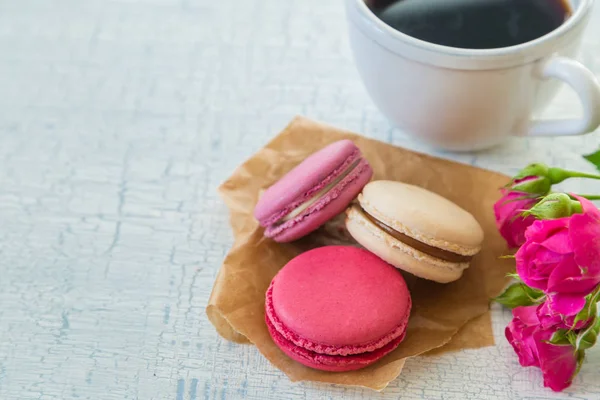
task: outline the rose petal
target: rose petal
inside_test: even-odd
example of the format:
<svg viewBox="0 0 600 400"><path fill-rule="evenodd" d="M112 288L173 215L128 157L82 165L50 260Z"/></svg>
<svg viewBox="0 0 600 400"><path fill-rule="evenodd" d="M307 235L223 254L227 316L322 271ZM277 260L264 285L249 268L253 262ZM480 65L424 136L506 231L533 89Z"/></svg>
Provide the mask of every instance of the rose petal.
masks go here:
<svg viewBox="0 0 600 400"><path fill-rule="evenodd" d="M570 234L576 261L579 265L585 269L585 273L591 276L600 278L600 223L588 215L577 214L572 216L571 227Z"/></svg>
<svg viewBox="0 0 600 400"><path fill-rule="evenodd" d="M519 361L522 366L526 367L530 366L534 366L538 367L540 366L538 353L536 343L533 335L536 330L540 328L537 327L531 327L524 329L523 333L522 346L522 350L519 355Z"/></svg>
<svg viewBox="0 0 600 400"><path fill-rule="evenodd" d="M585 296L574 294L561 293L557 293L549 296L548 300L549 306L555 313L562 314L566 316L570 316L575 315L582 310L586 303Z"/></svg>
<svg viewBox="0 0 600 400"><path fill-rule="evenodd" d="M540 235L543 231L544 233L544 222L540 221L541 220L536 220L527 230L525 234L526 238L529 240L534 240L532 239Z"/></svg>
<svg viewBox="0 0 600 400"><path fill-rule="evenodd" d="M557 231L564 228L568 228L569 224L569 218L560 218L553 220L536 220L527 230L525 234L526 238L533 241L537 242L541 242Z"/></svg>
<svg viewBox="0 0 600 400"><path fill-rule="evenodd" d="M564 228L559 231L556 231L553 235L549 237L540 244L544 247L552 252L559 254L569 254L573 252L573 249L569 235L569 229Z"/></svg>
<svg viewBox="0 0 600 400"><path fill-rule="evenodd" d="M525 233L528 227L534 222L535 222L535 218L531 216L524 218L521 216L517 216L513 221L508 221L504 224L500 230L500 232L503 237L507 242L507 245L511 248L516 248L520 246L525 243Z"/></svg>
<svg viewBox="0 0 600 400"><path fill-rule="evenodd" d="M562 319L560 315L554 313L548 306L548 302L545 302L536 309L536 313L539 320L540 324L543 329L550 329L556 326L561 325Z"/></svg>
<svg viewBox="0 0 600 400"><path fill-rule="evenodd" d="M583 277L581 270L573 258L569 257L565 257L559 264L558 263L550 275L547 286L547 292L552 293L560 292L563 293L581 294L584 296L592 292L598 284L596 280Z"/></svg>
<svg viewBox="0 0 600 400"><path fill-rule="evenodd" d="M532 261L537 265L542 266L546 264L550 264L550 270L546 272L552 272L554 266L562 261L565 257L569 257L570 253L564 254L556 253L543 247L543 245L537 245L542 248L537 251Z"/></svg>
<svg viewBox="0 0 600 400"><path fill-rule="evenodd" d="M542 290L546 289L546 277L541 276L542 280L540 283L539 276L535 270L535 266L530 261L531 259L535 259L536 250L542 247L536 243L528 242L519 249L515 255L517 273L520 277L528 286Z"/></svg>
<svg viewBox="0 0 600 400"><path fill-rule="evenodd" d="M594 203L589 200L582 197L574 194L569 194L575 198L581 203L582 207L583 213L591 217L595 220L600 223L600 210L596 207Z"/></svg>
<svg viewBox="0 0 600 400"><path fill-rule="evenodd" d="M525 194L521 192L509 192L494 204L494 208L497 220L503 221L511 218L514 216L516 211L531 208L531 206L537 202L535 199L529 198L524 198Z"/></svg>
<svg viewBox="0 0 600 400"><path fill-rule="evenodd" d="M561 391L570 386L574 377L577 367L577 356L574 349L571 345L554 345L546 342L539 335L536 339L538 356L544 379L544 386L549 387L554 391Z"/></svg>
<svg viewBox="0 0 600 400"><path fill-rule="evenodd" d="M533 326L539 324L539 320L537 314L537 306L519 306L512 310L513 317L518 319L520 321L526 326Z"/></svg>

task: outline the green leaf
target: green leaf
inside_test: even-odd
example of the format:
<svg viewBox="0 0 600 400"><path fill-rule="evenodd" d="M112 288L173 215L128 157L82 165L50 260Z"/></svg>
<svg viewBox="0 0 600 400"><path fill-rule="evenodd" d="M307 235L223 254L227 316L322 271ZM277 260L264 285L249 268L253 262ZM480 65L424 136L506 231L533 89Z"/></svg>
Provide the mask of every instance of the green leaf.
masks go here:
<svg viewBox="0 0 600 400"><path fill-rule="evenodd" d="M577 334L575 332L571 331L569 331L567 335L569 341L573 347L575 347L577 338Z"/></svg>
<svg viewBox="0 0 600 400"><path fill-rule="evenodd" d="M521 282L518 282L508 286L504 292L495 298L493 300L511 309L520 306L528 306L540 303L544 296L543 292L531 288Z"/></svg>
<svg viewBox="0 0 600 400"><path fill-rule="evenodd" d="M600 286L598 286L594 292L590 295L591 301L596 303L600 302Z"/></svg>
<svg viewBox="0 0 600 400"><path fill-rule="evenodd" d="M522 285L529 298L536 303L541 303L544 299L545 301L545 294L541 291L530 287L523 283L522 284Z"/></svg>
<svg viewBox="0 0 600 400"><path fill-rule="evenodd" d="M576 316L574 320L573 326L576 326L577 323L581 321L596 320L598 311L597 308L598 294L596 293L588 296L587 301L585 306Z"/></svg>
<svg viewBox="0 0 600 400"><path fill-rule="evenodd" d="M597 323L589 326L589 327L578 334L575 344L575 350L577 351L582 350L586 350L592 347L596 344L598 333L596 329Z"/></svg>
<svg viewBox="0 0 600 400"><path fill-rule="evenodd" d="M582 157L591 163L596 167L596 169L600 170L600 148L599 150L593 153L586 155L585 155Z"/></svg>
<svg viewBox="0 0 600 400"><path fill-rule="evenodd" d="M551 344L558 345L571 345L571 342L568 336L569 331L565 329L561 329L554 332L552 336L548 342Z"/></svg>

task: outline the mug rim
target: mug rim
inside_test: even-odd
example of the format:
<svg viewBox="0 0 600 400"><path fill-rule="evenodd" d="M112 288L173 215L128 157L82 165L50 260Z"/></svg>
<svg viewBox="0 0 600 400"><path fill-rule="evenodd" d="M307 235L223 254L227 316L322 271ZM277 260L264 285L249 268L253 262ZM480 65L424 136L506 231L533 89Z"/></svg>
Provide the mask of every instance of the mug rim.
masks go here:
<svg viewBox="0 0 600 400"><path fill-rule="evenodd" d="M393 28L378 18L367 5L365 0L347 0L354 4L363 21L352 21L361 25L370 25L370 34L361 29L366 34L389 50L431 64L437 64L441 66L471 69L486 69L494 66L499 67L522 64L528 62L529 58L538 59L545 56L538 51L543 44L553 43L559 40L578 27L591 10L594 0L581 0L570 18L558 28L536 39L520 44L501 48L483 49L469 49L453 47L436 44L412 37ZM530 57L523 57L524 53L529 53ZM397 46L403 47L400 51Z"/></svg>

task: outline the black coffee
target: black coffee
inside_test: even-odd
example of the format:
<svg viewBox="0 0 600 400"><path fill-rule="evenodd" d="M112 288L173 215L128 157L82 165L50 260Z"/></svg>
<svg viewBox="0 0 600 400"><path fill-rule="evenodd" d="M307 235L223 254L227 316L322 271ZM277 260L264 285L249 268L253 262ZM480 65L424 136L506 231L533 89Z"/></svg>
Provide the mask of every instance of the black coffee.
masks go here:
<svg viewBox="0 0 600 400"><path fill-rule="evenodd" d="M538 38L556 29L572 14L567 0L367 0L367 4L380 19L395 29L413 37L436 44L460 48L479 49L501 48L521 44Z"/></svg>

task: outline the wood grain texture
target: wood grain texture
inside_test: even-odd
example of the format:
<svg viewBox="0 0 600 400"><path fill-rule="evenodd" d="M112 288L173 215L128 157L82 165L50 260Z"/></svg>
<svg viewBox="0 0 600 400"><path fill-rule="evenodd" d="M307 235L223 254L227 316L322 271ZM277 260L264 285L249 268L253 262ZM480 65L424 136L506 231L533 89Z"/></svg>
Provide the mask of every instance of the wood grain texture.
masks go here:
<svg viewBox="0 0 600 400"><path fill-rule="evenodd" d="M594 350L572 388L560 395L542 388L539 372L521 367L502 335L509 313L494 307L495 347L407 361L403 374L382 394L355 388L291 383L252 347L222 341L203 312L218 268L232 240L226 211L215 190L234 168L273 136L297 113L392 143L511 174L528 161L540 161L592 171L579 156L598 147L598 134L572 139L515 140L502 147L476 155L440 154L409 139L387 122L372 105L360 83L348 49L342 1L300 0L0 0L0 399L177 399L458 399L600 399L600 351ZM600 75L600 10L595 9L582 60ZM579 111L574 96L565 89L547 112L553 115L571 115ZM564 187L581 192L600 192L599 184L572 182Z"/></svg>

